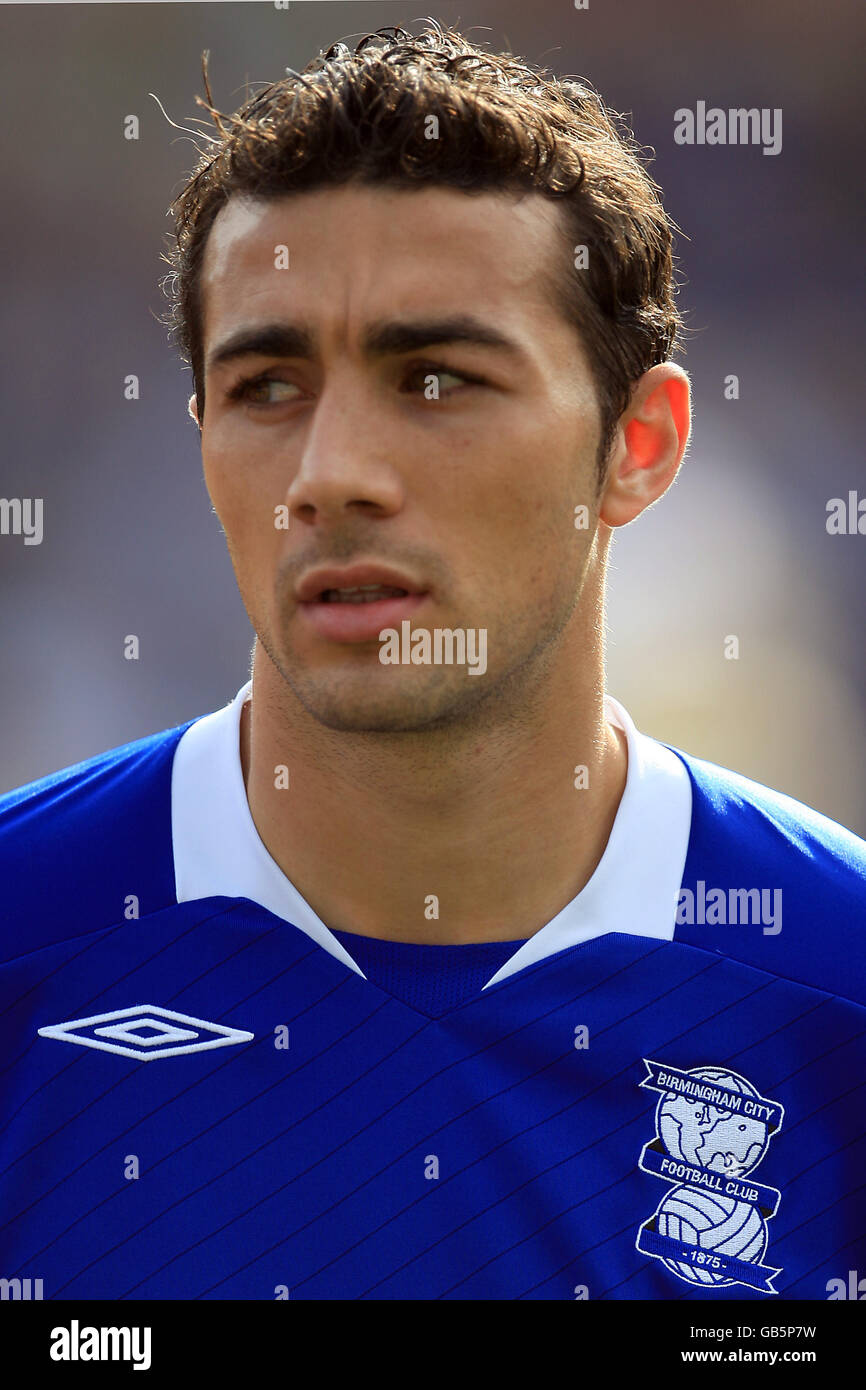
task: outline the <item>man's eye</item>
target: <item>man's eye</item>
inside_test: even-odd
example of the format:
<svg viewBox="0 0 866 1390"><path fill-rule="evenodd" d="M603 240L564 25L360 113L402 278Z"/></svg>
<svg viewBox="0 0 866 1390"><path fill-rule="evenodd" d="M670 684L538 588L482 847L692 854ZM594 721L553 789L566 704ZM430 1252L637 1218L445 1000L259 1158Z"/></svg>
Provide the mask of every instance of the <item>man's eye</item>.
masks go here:
<svg viewBox="0 0 866 1390"><path fill-rule="evenodd" d="M240 400L250 404L261 405L277 404L297 399L297 388L294 384L278 378L265 376L242 380L229 392L231 400Z"/></svg>
<svg viewBox="0 0 866 1390"><path fill-rule="evenodd" d="M410 391L421 391L434 397L449 392L454 386L481 385L480 379L441 367L431 366L413 368L406 378L406 388Z"/></svg>

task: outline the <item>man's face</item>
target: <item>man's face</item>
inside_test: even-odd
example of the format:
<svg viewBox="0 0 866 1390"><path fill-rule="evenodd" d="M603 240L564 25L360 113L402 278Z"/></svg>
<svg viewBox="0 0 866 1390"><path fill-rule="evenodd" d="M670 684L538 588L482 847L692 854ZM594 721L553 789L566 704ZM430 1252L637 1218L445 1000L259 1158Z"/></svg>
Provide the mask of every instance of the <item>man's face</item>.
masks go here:
<svg viewBox="0 0 866 1390"><path fill-rule="evenodd" d="M365 731L417 730L461 722L489 700L519 707L557 661L581 654L581 611L577 604L594 550L600 413L586 355L575 330L550 301L549 282L563 275L567 250L555 220L560 214L543 197L345 186L267 200L233 200L219 213L207 243L201 280L206 402L201 444L207 487L223 526L246 610L268 658L306 710L330 729ZM486 630L486 671L472 676L468 664L382 664L379 632L443 629ZM267 328L285 331L239 356L219 358L232 339ZM575 507L589 506L589 528L575 529Z"/></svg>

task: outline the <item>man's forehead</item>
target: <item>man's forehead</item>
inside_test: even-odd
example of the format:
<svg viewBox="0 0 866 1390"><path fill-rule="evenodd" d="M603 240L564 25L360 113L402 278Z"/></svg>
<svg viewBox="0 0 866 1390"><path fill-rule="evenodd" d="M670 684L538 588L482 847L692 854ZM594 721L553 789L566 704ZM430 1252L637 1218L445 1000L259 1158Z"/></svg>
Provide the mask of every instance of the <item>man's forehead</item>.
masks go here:
<svg viewBox="0 0 866 1390"><path fill-rule="evenodd" d="M203 304L209 319L240 309L239 296L290 292L309 300L309 310L315 310L324 286L402 294L423 300L426 289L442 307L443 294L454 294L456 307L470 290L474 301L503 306L517 295L536 305L545 297L547 279L567 253L558 208L541 194L518 195L496 191L471 194L449 188L396 189L354 184L294 193L279 198L233 197L219 213L208 236L202 267ZM280 263L279 247L289 251Z"/></svg>

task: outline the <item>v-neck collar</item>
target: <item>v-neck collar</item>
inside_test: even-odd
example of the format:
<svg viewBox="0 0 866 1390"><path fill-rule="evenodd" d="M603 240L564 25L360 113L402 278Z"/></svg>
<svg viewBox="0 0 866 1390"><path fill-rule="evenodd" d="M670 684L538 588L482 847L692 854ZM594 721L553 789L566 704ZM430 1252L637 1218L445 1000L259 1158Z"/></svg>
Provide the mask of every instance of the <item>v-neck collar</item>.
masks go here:
<svg viewBox="0 0 866 1390"><path fill-rule="evenodd" d="M605 851L588 883L558 914L520 946L483 987L487 987L563 949L611 932L668 940L674 937L676 903L688 847L691 822L691 784L684 764L670 749L638 731L624 707L608 695L604 703L606 719L624 731L629 752L626 784ZM217 895L247 898L294 926L363 978L363 971L275 862L259 836L248 807L241 766L239 734L242 705L251 697L252 682L246 683L228 706L193 723L179 739L172 766L171 813L176 896L179 903Z"/></svg>

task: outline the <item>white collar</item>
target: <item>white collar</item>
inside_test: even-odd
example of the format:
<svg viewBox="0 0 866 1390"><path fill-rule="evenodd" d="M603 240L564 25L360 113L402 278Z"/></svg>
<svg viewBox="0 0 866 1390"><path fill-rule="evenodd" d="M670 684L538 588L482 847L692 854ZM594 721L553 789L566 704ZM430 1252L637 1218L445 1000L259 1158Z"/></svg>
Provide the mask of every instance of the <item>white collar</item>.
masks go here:
<svg viewBox="0 0 866 1390"><path fill-rule="evenodd" d="M638 732L626 710L610 696L605 698L605 718L625 731L629 753L626 784L605 851L587 885L551 920L527 940L486 983L491 985L560 950L613 931L667 941L673 939L676 903L688 847L691 822L691 785L683 762L665 746ZM249 810L240 763L239 732L241 708L252 692L249 681L226 708L197 720L182 734L174 755L171 790L172 835L177 902L214 896L245 897L301 930L360 976L363 972L274 861L259 836Z"/></svg>

